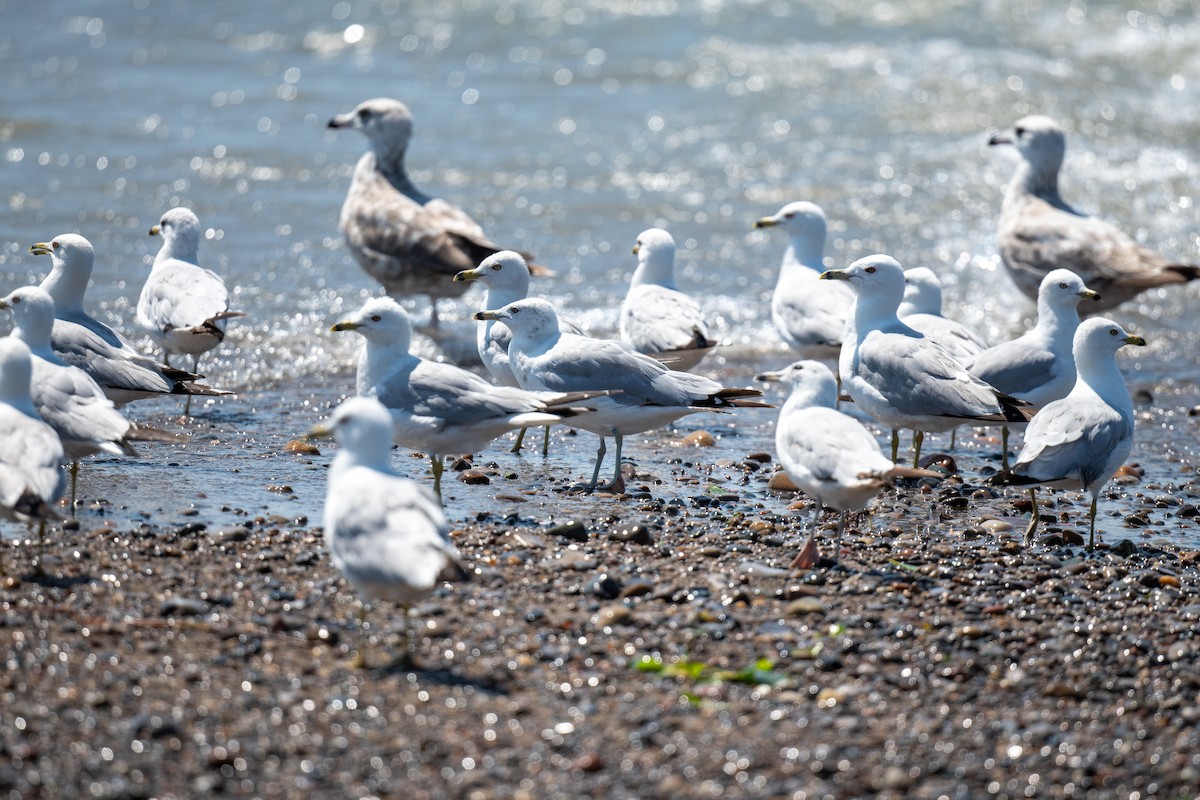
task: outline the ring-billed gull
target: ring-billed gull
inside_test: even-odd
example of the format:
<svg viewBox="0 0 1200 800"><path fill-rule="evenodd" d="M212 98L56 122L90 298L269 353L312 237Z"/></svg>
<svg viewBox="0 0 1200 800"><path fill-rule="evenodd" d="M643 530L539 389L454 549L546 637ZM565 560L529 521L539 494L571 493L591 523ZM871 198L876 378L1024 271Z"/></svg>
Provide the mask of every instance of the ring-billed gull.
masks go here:
<svg viewBox="0 0 1200 800"><path fill-rule="evenodd" d="M428 361L410 352L412 329L408 314L395 300L385 297L370 299L362 308L332 326L333 331L356 331L366 340L357 369L357 395L377 398L389 409L393 419L395 443L426 452L431 459L435 491L440 499L444 455L478 452L498 436L518 428L556 423L578 414L588 413L577 405L586 395L530 392L520 388L494 386L480 376L450 364Z"/></svg>
<svg viewBox="0 0 1200 800"><path fill-rule="evenodd" d="M435 497L427 489L394 473L389 466L392 420L388 410L373 398L355 397L339 405L327 423L315 427L307 434L313 438L334 437L342 447L329 469L324 515L324 540L332 562L360 594L360 627L364 622L369 601L389 600L404 609L404 646L401 658L409 662L408 614L411 605L445 581L462 580L468 577L457 551L448 538L448 523ZM359 649L354 665L365 667L367 637Z"/></svg>
<svg viewBox="0 0 1200 800"><path fill-rule="evenodd" d="M1133 405L1115 357L1118 350L1127 344L1145 346L1143 337L1128 334L1120 325L1104 318L1092 318L1080 324L1074 338L1074 356L1077 373L1076 383L1068 395L1045 406L1030 421L1026 429L1024 445L1011 470L998 473L991 479L994 484L1028 486L1033 504L1031 521L1025 536L1033 536L1037 529L1039 515L1034 486L1050 486L1083 490L1091 493L1089 550L1094 549L1097 502L1100 491L1130 454L1133 442L1134 426Z"/></svg>
<svg viewBox="0 0 1200 800"><path fill-rule="evenodd" d="M838 357L854 302L854 293L840 283L818 283L823 269L823 255L827 226L826 216L820 207L806 200L788 203L774 215L757 220L755 228L781 227L789 234L789 244L783 256L777 284L772 299L772 321L781 338L802 358L833 359Z"/></svg>
<svg viewBox="0 0 1200 800"><path fill-rule="evenodd" d="M502 320L513 333L509 354L511 368L525 389L564 392L616 391L614 395L588 400L595 413L574 417L565 424L593 432L601 438L589 489L595 489L606 450L605 437L612 435L616 443L615 475L607 488L616 491L623 489L620 460L624 435L660 428L687 414L744 407L770 407L753 399L761 396L760 390L724 388L719 383L690 373L671 370L658 361L616 340L603 340L561 331L554 307L545 300L530 298L498 309L475 313L476 320Z"/></svg>
<svg viewBox="0 0 1200 800"><path fill-rule="evenodd" d="M142 288L137 306L136 322L164 352L163 363L169 365L169 356L174 353L192 355L192 372L197 372L200 356L218 346L225 338L227 319L246 315L229 309L229 294L223 279L215 273L199 266L198 255L201 232L198 217L190 208L178 207L167 211L148 233L162 236L162 245L154 260L151 271ZM190 413L190 394L185 405L185 415Z"/></svg>
<svg viewBox="0 0 1200 800"><path fill-rule="evenodd" d="M881 452L876 438L857 420L837 410L838 390L835 376L827 366L816 360L802 360L779 371L758 374L755 380L781 383L789 388L789 395L780 411L776 426L775 440L777 455L786 473L801 490L815 501L811 532L792 566L807 567L815 564L817 523L823 506L839 512L836 537L839 543L850 512L861 512L882 487L898 477L938 473L897 467Z"/></svg>
<svg viewBox="0 0 1200 800"><path fill-rule="evenodd" d="M619 332L621 340L637 351L660 359L673 369L687 370L697 365L716 345L709 335L707 322L697 302L691 297L678 290L675 279L676 244L672 236L662 228L651 228L640 233L632 250L639 260L620 312Z"/></svg>
<svg viewBox="0 0 1200 800"><path fill-rule="evenodd" d="M133 425L117 410L98 384L84 371L61 360L51 347L51 333L55 318L53 301L45 291L35 286L19 288L0 300L0 308L11 311L15 324L12 335L22 340L29 347L32 357L31 397L40 417L57 432L70 465L70 495L72 514L75 507L79 459L101 452L117 455L137 455L131 441L180 441L178 436L155 428Z"/></svg>
<svg viewBox="0 0 1200 800"><path fill-rule="evenodd" d="M90 241L76 234L61 234L48 243L37 243L28 248L31 255L51 255L52 269L39 286L53 298L56 319L52 333L53 348L65 362L83 369L104 389L106 395L118 406L141 399L169 394L214 396L231 394L193 381L197 375L162 365L139 353L117 332L89 315L82 306L94 263L94 251Z"/></svg>
<svg viewBox="0 0 1200 800"><path fill-rule="evenodd" d="M857 295L854 311L838 363L843 387L864 412L892 428L892 457L896 460L899 428L914 430L914 468L918 463L925 432L947 431L961 424L993 424L1027 420L1022 404L972 376L947 351L900 321L896 313L904 294L904 273L899 263L887 255L874 255L858 260L844 270L831 270L822 274L821 279L847 281Z"/></svg>
<svg viewBox="0 0 1200 800"><path fill-rule="evenodd" d="M964 363L987 348L987 343L975 332L963 324L943 316L942 282L933 271L926 267L917 267L905 270L905 293L897 315L905 324L941 345L955 358Z"/></svg>
<svg viewBox="0 0 1200 800"><path fill-rule="evenodd" d="M37 519L39 526L39 540L43 538L46 520L60 519L53 507L65 489L65 476L61 469L64 453L59 437L38 415L30 394L32 370L29 348L19 339L10 336L0 338L0 514L27 524Z"/></svg>
<svg viewBox="0 0 1200 800"><path fill-rule="evenodd" d="M1036 298L1042 278L1056 268L1071 269L1104 298L1089 311L1098 312L1113 308L1145 290L1164 285L1184 283L1200 276L1200 266L1176 263L1143 246L1108 222L1080 213L1065 202L1059 193L1058 178L1066 147L1065 134L1057 122L1045 116L1036 115L1020 118L1009 132L992 136L989 145L1015 145L1021 158L1002 203L998 233L1001 258L1017 287L1030 298Z"/></svg>
<svg viewBox="0 0 1200 800"><path fill-rule="evenodd" d="M971 374L1003 392L1039 408L1064 397L1072 390L1076 380L1076 369L1073 355L1074 337L1080 322L1078 306L1084 298L1099 302L1101 295L1085 286L1079 276L1069 270L1059 269L1048 273L1042 282L1038 295L1038 314L1035 326L1016 339L1001 343L984 351L965 364ZM1002 459L1004 468L1008 466L1008 426L1003 426Z"/></svg>
<svg viewBox="0 0 1200 800"><path fill-rule="evenodd" d="M486 290L480 311L500 307L528 297L531 271L524 257L515 251L505 250L488 257L477 267L457 273L452 280L459 282L478 281ZM499 385L515 387L520 386L509 365L508 347L511 340L511 333L503 323L490 320L477 327L477 349L481 360L491 376ZM577 324L560 316L560 326L565 332L583 333ZM525 432L522 428L510 452L520 452ZM543 444L543 456L548 452L549 426L546 426Z"/></svg>
<svg viewBox="0 0 1200 800"><path fill-rule="evenodd" d="M364 101L348 113L329 120L328 128L360 130L369 140L370 150L359 159L341 212L339 227L356 262L394 298L423 293L431 298L431 324L437 324L436 300L459 296L469 287L452 281L454 274L477 265L485 258L503 249L488 238L479 225L458 207L420 191L410 180L404 162L413 131L413 118L406 104L386 97Z"/></svg>

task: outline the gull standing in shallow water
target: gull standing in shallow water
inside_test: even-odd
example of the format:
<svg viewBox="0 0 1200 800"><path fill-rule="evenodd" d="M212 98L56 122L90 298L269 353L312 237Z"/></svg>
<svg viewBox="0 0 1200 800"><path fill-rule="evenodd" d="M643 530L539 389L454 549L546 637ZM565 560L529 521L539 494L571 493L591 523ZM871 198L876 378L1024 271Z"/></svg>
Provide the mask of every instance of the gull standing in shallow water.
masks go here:
<svg viewBox="0 0 1200 800"><path fill-rule="evenodd" d="M412 329L408 315L394 299L385 297L370 299L361 309L331 327L331 331L356 331L366 340L357 369L357 394L378 399L391 412L394 442L426 452L431 460L435 492L440 500L445 455L477 452L505 432L529 426L553 424L589 410L577 406L590 396L578 393L532 392L519 388L495 386L473 373L450 364L427 361L410 352Z"/></svg>
<svg viewBox="0 0 1200 800"><path fill-rule="evenodd" d="M30 395L32 366L29 348L20 340L11 336L0 338L0 515L26 523L39 522L39 541L43 538L46 521L60 519L53 507L64 491L65 478L61 468L64 456L62 445L56 432L39 417Z"/></svg>
<svg viewBox="0 0 1200 800"><path fill-rule="evenodd" d="M30 255L51 255L52 269L39 286L53 298L56 318L52 333L52 346L64 361L85 371L98 383L112 402L119 406L136 400L170 394L215 396L231 394L194 382L195 374L158 364L155 360L139 353L117 332L89 315L83 308L83 301L94 265L94 249L88 240L76 234L61 234L48 243L36 243L29 248Z"/></svg>
<svg viewBox="0 0 1200 800"><path fill-rule="evenodd" d="M97 383L84 371L61 360L51 347L51 333L55 318L53 302L49 295L37 286L19 288L0 300L0 309L10 310L16 323L11 335L23 341L31 350L32 364L31 396L40 418L52 427L58 435L70 465L70 498L72 514L75 508L79 459L101 452L117 455L137 455L131 441L180 441L176 435L151 427L140 427L129 422L114 406Z"/></svg>
<svg viewBox="0 0 1200 800"><path fill-rule="evenodd" d="M864 412L892 428L892 459L897 460L898 428L914 429L914 467L918 465L924 433L947 431L961 424L994 424L1026 420L1028 416L1021 403L973 377L946 350L900 321L896 315L904 293L904 273L898 262L885 255L874 255L858 260L846 269L823 272L821 279L847 281L858 296L840 355L839 368L843 387Z"/></svg>
<svg viewBox="0 0 1200 800"><path fill-rule="evenodd" d="M1100 295L1085 286L1080 277L1067 269L1050 271L1043 280L1038 295L1038 314L1035 326L1018 338L992 347L964 363L971 374L1002 392L1039 408L1064 397L1070 392L1076 381L1076 368L1073 353L1074 336L1080 323L1078 307L1083 298L1100 301ZM1008 446L1009 426L1002 427L1002 465L1008 468Z"/></svg>
<svg viewBox="0 0 1200 800"><path fill-rule="evenodd" d="M408 618L410 606L445 581L467 579L458 551L448 538L448 523L436 498L427 489L394 473L389 466L392 420L386 408L373 398L357 397L343 402L326 423L315 427L307 434L312 438L334 437L342 448L330 466L324 513L325 546L335 567L349 580L361 596L359 623L364 626L368 602L383 599L397 604L403 609L404 631L402 661L410 664ZM357 668L366 666L367 635L353 663Z"/></svg>
<svg viewBox="0 0 1200 800"><path fill-rule="evenodd" d="M625 487L621 472L621 454L624 435L656 429L690 413L746 407L770 407L753 399L762 395L758 390L726 388L708 378L673 370L617 340L602 340L561 331L555 309L545 300L532 298L507 305L502 309L477 312L475 320L502 320L513 333L509 354L512 370L525 389L564 392L614 391L614 395L588 400L595 413L574 417L565 424L595 433L601 438L589 490L595 489L606 450L605 436L613 436L616 443L615 472L613 482L604 488L619 492Z"/></svg>
<svg viewBox="0 0 1200 800"><path fill-rule="evenodd" d="M819 206L806 201L788 203L774 215L758 219L755 228L780 227L789 234L789 244L784 254L771 306L773 324L782 339L802 358L837 359L854 303L854 293L840 283L820 283L819 278L823 270L823 256L827 227L825 214Z"/></svg>
<svg viewBox="0 0 1200 800"><path fill-rule="evenodd" d="M621 309L619 331L621 340L638 352L654 356L673 369L687 370L697 365L717 345L709 336L707 323L697 301L678 290L675 279L676 243L667 231L652 227L639 235L633 248L638 263Z"/></svg>
<svg viewBox="0 0 1200 800"><path fill-rule="evenodd" d="M459 272L452 279L457 282L477 281L487 289L481 309L497 308L528 297L530 277L534 272L521 254L507 249L488 257L476 268ZM488 321L477 328L477 349L481 360L495 382L502 386L519 387L518 382L509 365L508 347L511 340L511 332L503 323ZM560 328L566 332L583 333L577 324L560 317ZM522 428L510 452L520 453L526 429ZM550 427L546 425L542 451L544 457L548 454ZM547 275L551 272L537 266L536 274Z"/></svg>
<svg viewBox="0 0 1200 800"><path fill-rule="evenodd" d="M1132 402L1116 360L1116 352L1126 344L1145 346L1143 337L1131 335L1113 321L1094 317L1080 324L1074 336L1074 356L1077 373L1076 383L1068 395L1045 406L1031 420L1026 430L1024 446L1011 470L998 473L990 480L993 484L1029 486L1033 504L1031 521L1026 533L1027 539L1035 534L1039 519L1035 487L1044 485L1082 490L1091 493L1089 550L1094 549L1097 502L1100 491L1130 454L1134 436L1134 416Z"/></svg>
<svg viewBox="0 0 1200 800"><path fill-rule="evenodd" d="M229 293L220 275L198 266L198 252L201 235L199 220L192 210L179 206L166 212L159 223L150 229L149 235L162 235L163 242L140 294L135 321L164 352L163 363L169 365L170 353L192 355L192 371L197 372L200 355L218 346L225 337L227 320L245 315L229 309ZM190 394L185 405L185 415L190 413Z"/></svg>
<svg viewBox="0 0 1200 800"><path fill-rule="evenodd" d="M1002 203L998 233L1001 258L1015 284L1027 297L1036 298L1042 278L1055 268L1071 269L1104 298L1089 311L1099 312L1113 308L1147 289L1186 282L1200 277L1200 266L1175 263L1136 242L1132 237L1103 220L1080 213L1066 203L1059 194L1058 179L1066 148L1065 134L1057 122L1045 116L1036 115L1020 118L1009 132L992 136L989 145L1015 145L1021 158Z"/></svg>
<svg viewBox="0 0 1200 800"><path fill-rule="evenodd" d="M898 467L882 454L876 439L859 421L837 410L838 389L834 373L820 361L807 360L794 363L781 371L758 374L755 380L782 383L791 391L779 414L775 437L777 455L787 475L806 494L814 500L814 513L810 534L792 566L806 569L816 564L815 536L822 507L828 507L839 512L836 539L839 543L850 512L862 511L881 488L897 477L940 476L935 472Z"/></svg>
<svg viewBox="0 0 1200 800"><path fill-rule="evenodd" d="M452 281L455 274L477 266L484 258L504 249L490 241L479 225L458 207L422 192L411 182L404 162L413 131L412 114L405 104L395 99L377 98L363 102L347 114L336 116L328 122L329 129L359 129L369 140L370 150L359 159L340 216L339 227L353 256L363 269L383 286L387 294L400 299L413 294L427 294L431 301L431 325L437 325L437 299L461 296L469 286Z"/></svg>
<svg viewBox="0 0 1200 800"><path fill-rule="evenodd" d="M987 348L987 344L979 335L963 324L943 316L942 283L935 273L927 267L918 267L905 270L905 288L903 300L896 314L902 322L940 345L959 361L964 363Z"/></svg>

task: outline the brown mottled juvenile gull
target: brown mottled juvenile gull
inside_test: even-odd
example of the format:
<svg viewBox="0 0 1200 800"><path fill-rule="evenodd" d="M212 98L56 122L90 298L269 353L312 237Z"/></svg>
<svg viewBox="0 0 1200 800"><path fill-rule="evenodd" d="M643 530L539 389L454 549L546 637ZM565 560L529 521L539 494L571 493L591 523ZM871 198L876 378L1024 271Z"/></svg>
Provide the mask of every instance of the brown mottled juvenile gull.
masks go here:
<svg viewBox="0 0 1200 800"><path fill-rule="evenodd" d="M52 347L64 361L85 371L101 386L107 396L118 406L136 400L168 394L185 395L226 395L230 393L193 382L197 375L160 364L136 351L131 344L111 328L88 314L82 306L94 263L94 249L87 239L76 234L61 234L48 243L35 243L28 251L34 255L51 255L52 269L39 286L53 298L56 318L52 333Z"/></svg>
<svg viewBox="0 0 1200 800"><path fill-rule="evenodd" d="M1094 313L1115 307L1143 291L1160 286L1185 283L1200 276L1200 266L1176 263L1145 247L1106 221L1078 212L1063 200L1058 190L1058 178L1066 147L1065 135L1058 123L1047 117L1033 114L1017 121L1011 131L991 137L989 145L1015 144L1021 158L1002 204L998 233L1000 254L1011 278L1024 295L1036 299L1042 279L1053 269L1064 268L1075 272L1090 288L1100 293L1103 299L1087 309Z"/></svg>
<svg viewBox="0 0 1200 800"><path fill-rule="evenodd" d="M1116 352L1126 344L1145 346L1143 337L1128 334L1120 325L1104 318L1093 318L1080 324L1074 336L1073 349L1077 375L1075 386L1066 397L1048 404L1033 417L1026 430L1024 446L1011 470L998 473L990 480L993 484L1029 486L1033 502L1032 517L1026 536L1033 536L1038 526L1038 510L1034 487L1044 485L1084 490L1091 493L1089 550L1094 548L1097 502L1100 491L1130 454L1134 435L1134 415L1132 403L1116 360Z"/></svg>
<svg viewBox="0 0 1200 800"><path fill-rule="evenodd" d="M640 233L632 250L639 260L621 309L619 331L621 340L637 351L658 358L673 369L687 370L697 365L716 345L709 335L707 322L697 302L691 297L678 290L675 281L676 244L669 232L659 228L652 228Z"/></svg>
<svg viewBox="0 0 1200 800"><path fill-rule="evenodd" d="M471 269L489 256L505 248L493 243L474 220L454 205L424 193L414 185L407 174L405 159L413 130L413 118L406 104L394 99L377 98L364 101L349 113L333 117L328 124L329 129L357 129L367 136L371 149L359 159L341 212L339 227L353 256L363 269L383 286L387 294L399 298L419 293L431 298L431 324L437 324L436 301L440 298L458 297L470 286L452 279L460 271Z"/></svg>

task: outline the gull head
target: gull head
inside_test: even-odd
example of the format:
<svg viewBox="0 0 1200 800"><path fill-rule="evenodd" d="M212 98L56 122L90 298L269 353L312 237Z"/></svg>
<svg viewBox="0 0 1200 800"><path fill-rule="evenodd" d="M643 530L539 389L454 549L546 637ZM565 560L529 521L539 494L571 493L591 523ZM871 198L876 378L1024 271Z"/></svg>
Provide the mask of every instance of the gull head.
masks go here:
<svg viewBox="0 0 1200 800"><path fill-rule="evenodd" d="M1146 346L1145 338L1127 333L1119 324L1105 318L1092 318L1081 323L1075 334L1073 344L1075 358L1081 373L1090 367L1111 361L1118 350L1126 345Z"/></svg>
<svg viewBox="0 0 1200 800"><path fill-rule="evenodd" d="M67 233L58 235L49 243L37 243L28 248L31 255L50 255L54 267L73 272L86 270L89 278L94 260L94 248L88 240L80 235Z"/></svg>
<svg viewBox="0 0 1200 800"><path fill-rule="evenodd" d="M675 241L669 232L660 228L650 228L639 234L631 251L638 257L638 265L632 281L633 285L644 284L662 285L673 289L675 284L674 276L676 249Z"/></svg>
<svg viewBox="0 0 1200 800"><path fill-rule="evenodd" d="M406 150L413 132L413 121L411 113L407 106L401 101L389 98L375 98L361 103L349 113L333 117L326 126L331 129L355 129L367 136L377 154L397 152L402 152Z"/></svg>
<svg viewBox="0 0 1200 800"><path fill-rule="evenodd" d="M334 332L355 331L372 344L385 344L391 347L402 347L406 352L411 342L412 334L411 320L403 308L391 297L378 297L367 301L362 307L345 318L331 326L330 330Z"/></svg>
<svg viewBox="0 0 1200 800"><path fill-rule="evenodd" d="M150 228L149 235L154 236L162 235L164 239L190 237L198 241L200 236L200 222L197 216L191 209L184 207L177 207L166 211L158 223Z"/></svg>
<svg viewBox="0 0 1200 800"><path fill-rule="evenodd" d="M458 272L452 279L456 282L470 282L477 281L490 289L506 289L518 291L524 294L528 292L530 269L525 259L516 251L506 250L495 253L483 260L477 268Z"/></svg>
<svg viewBox="0 0 1200 800"><path fill-rule="evenodd" d="M5 297L0 299L0 309L9 310L13 315L16 325L16 332L32 347L49 346L54 320L54 302L50 295L38 286L26 286L15 290Z"/></svg>
<svg viewBox="0 0 1200 800"><path fill-rule="evenodd" d="M755 228L782 227L793 237L818 237L822 244L826 235L827 221L823 210L816 204L806 201L794 201L784 206L774 215L758 219L755 224Z"/></svg>
<svg viewBox="0 0 1200 800"><path fill-rule="evenodd" d="M991 136L989 142L991 146L1007 144L1014 145L1022 157L1036 172L1057 174L1064 158L1066 145L1065 135L1060 125L1053 119L1040 115L1031 115L1019 119L1009 131Z"/></svg>
<svg viewBox="0 0 1200 800"><path fill-rule="evenodd" d="M821 280L839 280L848 282L853 290L861 297L894 297L897 307L903 297L905 288L905 277L903 269L897 261L889 256L877 254L857 260L844 270L828 270L820 275Z"/></svg>
<svg viewBox="0 0 1200 800"><path fill-rule="evenodd" d="M552 331L556 335L559 329L557 313L549 302L538 298L529 298L506 305L502 309L481 311L472 316L477 320L491 320L502 321L513 332L514 336L538 338Z"/></svg>
<svg viewBox="0 0 1200 800"><path fill-rule="evenodd" d="M391 447L393 422L390 413L377 399L370 397L355 397L347 400L337 407L328 420L311 428L305 436L310 439L333 438L347 450L359 456L373 456L373 460L386 464Z"/></svg>
<svg viewBox="0 0 1200 800"><path fill-rule="evenodd" d="M925 267L916 267L904 271L905 283L903 302L905 309L901 316L920 313L925 314L942 315L942 284L935 272Z"/></svg>
<svg viewBox="0 0 1200 800"><path fill-rule="evenodd" d="M1077 274L1067 269L1056 269L1046 274L1039 287L1039 303L1045 302L1052 310L1077 308L1082 299L1098 301L1102 298L1100 294L1088 288Z"/></svg>
<svg viewBox="0 0 1200 800"><path fill-rule="evenodd" d="M819 361L813 360L800 360L780 370L761 373L755 376L755 380L766 382L776 382L788 387L793 397L799 396L803 398L802 406L822 405L835 408L837 399L837 381L829 367Z"/></svg>

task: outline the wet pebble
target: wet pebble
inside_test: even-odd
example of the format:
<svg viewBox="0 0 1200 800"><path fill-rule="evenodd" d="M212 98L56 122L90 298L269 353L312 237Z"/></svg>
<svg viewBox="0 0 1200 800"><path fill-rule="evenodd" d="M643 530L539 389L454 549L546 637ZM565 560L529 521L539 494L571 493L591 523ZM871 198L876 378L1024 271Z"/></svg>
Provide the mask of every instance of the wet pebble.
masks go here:
<svg viewBox="0 0 1200 800"><path fill-rule="evenodd" d="M611 531L610 536L619 541L630 542L643 545L650 545L654 543L656 534L662 526L648 520L640 520L618 526Z"/></svg>
<svg viewBox="0 0 1200 800"><path fill-rule="evenodd" d="M565 523L552 526L544 531L547 535L560 537L571 541L582 542L588 540L588 532L586 526L580 521L576 520L572 520Z"/></svg>
<svg viewBox="0 0 1200 800"><path fill-rule="evenodd" d="M784 471L781 470L774 473L768 481L768 488L774 491L799 491L799 488Z"/></svg>
<svg viewBox="0 0 1200 800"><path fill-rule="evenodd" d="M716 439L711 432L700 430L689 433L679 440L679 445L687 447L713 447L716 443Z"/></svg>
<svg viewBox="0 0 1200 800"><path fill-rule="evenodd" d="M458 473L457 480L469 485L487 485L491 482L490 478L485 472L475 469L468 469Z"/></svg>
<svg viewBox="0 0 1200 800"><path fill-rule="evenodd" d="M619 581L607 573L600 573L587 582L584 588L584 593L606 599L615 599L620 595L622 587Z"/></svg>
<svg viewBox="0 0 1200 800"><path fill-rule="evenodd" d="M320 456L320 451L316 445L309 441L302 439L294 439L289 441L284 445L283 450L285 453L310 456Z"/></svg>

